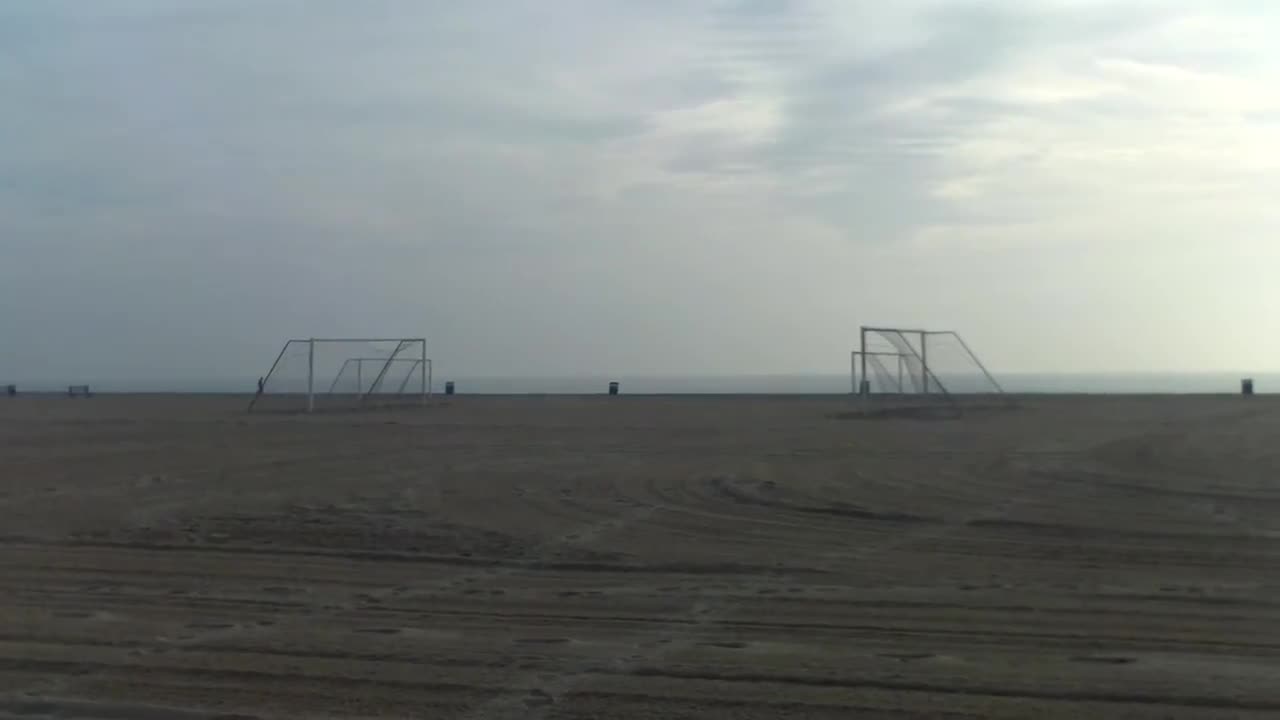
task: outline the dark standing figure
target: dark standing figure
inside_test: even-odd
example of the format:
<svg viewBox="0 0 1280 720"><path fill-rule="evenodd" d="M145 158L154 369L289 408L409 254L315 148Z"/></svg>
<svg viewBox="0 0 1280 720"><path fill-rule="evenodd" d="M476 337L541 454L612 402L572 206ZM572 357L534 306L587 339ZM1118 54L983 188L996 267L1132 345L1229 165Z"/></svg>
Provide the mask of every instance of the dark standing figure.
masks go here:
<svg viewBox="0 0 1280 720"><path fill-rule="evenodd" d="M258 384L257 395L261 395L264 391L265 378L261 377L258 380Z"/></svg>

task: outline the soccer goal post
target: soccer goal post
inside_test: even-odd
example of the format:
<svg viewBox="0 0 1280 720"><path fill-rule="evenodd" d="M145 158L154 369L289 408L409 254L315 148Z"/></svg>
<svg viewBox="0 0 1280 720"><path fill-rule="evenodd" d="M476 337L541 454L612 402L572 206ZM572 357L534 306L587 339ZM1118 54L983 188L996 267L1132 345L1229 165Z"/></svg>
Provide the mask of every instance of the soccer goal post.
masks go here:
<svg viewBox="0 0 1280 720"><path fill-rule="evenodd" d="M1004 394L1003 388L962 337L953 330L930 330L883 327L861 327L858 349L853 352L851 370L853 393L865 396L876 394L912 394L950 400L956 395Z"/></svg>
<svg viewBox="0 0 1280 720"><path fill-rule="evenodd" d="M421 338L306 338L286 340L266 375L259 379L257 391L249 406L249 411L311 411L328 409L417 404L426 404L432 393L432 361L426 356L426 340Z"/></svg>

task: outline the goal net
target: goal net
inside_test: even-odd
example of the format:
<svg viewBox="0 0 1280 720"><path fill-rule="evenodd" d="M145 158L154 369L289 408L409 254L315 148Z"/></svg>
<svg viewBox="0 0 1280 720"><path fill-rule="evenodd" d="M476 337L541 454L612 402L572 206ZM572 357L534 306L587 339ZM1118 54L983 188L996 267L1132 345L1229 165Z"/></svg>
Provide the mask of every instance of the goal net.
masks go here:
<svg viewBox="0 0 1280 720"><path fill-rule="evenodd" d="M944 400L953 400L960 396L1003 394L1003 388L959 334L953 331L937 331L909 329L864 327L860 333L859 348L852 353L852 386L855 394L876 395L928 396Z"/></svg>
<svg viewBox="0 0 1280 720"><path fill-rule="evenodd" d="M417 404L425 403L431 394L432 362L426 357L425 340L420 338L390 339L359 339L309 338L287 340L267 374L260 379L258 391L248 407L251 412L285 412Z"/></svg>

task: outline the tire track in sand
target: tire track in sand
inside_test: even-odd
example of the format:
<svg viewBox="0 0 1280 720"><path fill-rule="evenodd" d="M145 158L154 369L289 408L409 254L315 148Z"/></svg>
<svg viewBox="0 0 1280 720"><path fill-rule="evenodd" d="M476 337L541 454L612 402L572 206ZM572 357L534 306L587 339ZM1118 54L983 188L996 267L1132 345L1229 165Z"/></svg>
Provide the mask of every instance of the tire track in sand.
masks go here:
<svg viewBox="0 0 1280 720"><path fill-rule="evenodd" d="M675 654L692 648L698 636L714 625L723 622L741 603L726 596L716 600L705 598L696 600L674 619L659 627L653 639L639 646L637 652L596 662L581 662L570 670L555 674L540 670L527 671L512 679L500 695L459 715L457 720L500 720L513 719L542 720L572 693L582 689L599 676L642 674ZM1017 468L1021 476L1034 481L1024 483L1019 491L977 511L936 524L918 526L861 547L842 558L849 563L863 562L920 541L941 539L967 529L972 521L1003 518L1019 507L1042 499L1040 494L1058 479L1058 473L1037 468L1026 460L1028 453L1006 453L1002 458ZM1063 454L1053 453L1060 460Z"/></svg>

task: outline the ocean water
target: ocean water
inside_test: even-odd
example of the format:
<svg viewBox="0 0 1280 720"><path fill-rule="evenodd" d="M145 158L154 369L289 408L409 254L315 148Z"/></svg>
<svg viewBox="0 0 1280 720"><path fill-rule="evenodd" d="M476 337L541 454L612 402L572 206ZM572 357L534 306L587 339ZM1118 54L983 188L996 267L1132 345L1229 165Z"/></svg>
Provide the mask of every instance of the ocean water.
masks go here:
<svg viewBox="0 0 1280 720"><path fill-rule="evenodd" d="M508 377L452 375L437 369L433 391L441 393L446 380L453 380L460 394L604 394L610 381L619 381L623 394L847 394L853 389L848 374L787 374L658 376L654 375ZM1280 373L1006 373L996 376L1008 393L1084 394L1238 394L1242 377L1253 377L1258 394L1280 392ZM256 377L239 379L200 378L135 381L106 378L79 378L67 381L45 380L18 383L20 390L32 392L65 391L66 385L89 383L96 392L162 392L251 393L256 389ZM944 376L940 378L952 392L964 392L980 386L972 376Z"/></svg>

